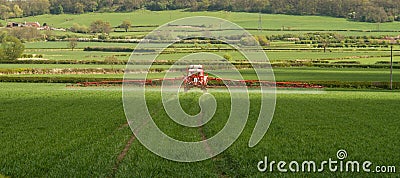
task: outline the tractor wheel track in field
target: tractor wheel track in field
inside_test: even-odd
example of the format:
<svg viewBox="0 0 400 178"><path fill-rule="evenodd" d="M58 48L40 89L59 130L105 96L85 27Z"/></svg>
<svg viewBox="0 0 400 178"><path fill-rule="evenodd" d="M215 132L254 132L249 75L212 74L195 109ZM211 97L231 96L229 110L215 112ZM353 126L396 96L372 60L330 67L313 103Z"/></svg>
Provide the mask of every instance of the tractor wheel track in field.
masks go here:
<svg viewBox="0 0 400 178"><path fill-rule="evenodd" d="M133 134L127 142L124 148L119 155L118 154L117 160L112 170L112 173L110 177L115 177L115 175L117 172L119 168L119 166L123 160L126 156L132 145L132 144L135 140L136 139L135 134L134 136Z"/></svg>
<svg viewBox="0 0 400 178"><path fill-rule="evenodd" d="M118 156L114 166L113 165L112 173L110 177L115 177L116 174L122 161L123 161L130 149L133 143L136 139L135 134L133 134L129 139L126 144L124 148L120 153ZM204 131L203 126L201 126L200 128L199 126L199 131L202 141L208 140L207 139L207 137ZM206 142L204 142L204 147L209 155L213 155L213 151L209 144ZM221 171L218 167L215 167L216 172L218 175L218 177L228 177L223 173L225 172ZM123 129L129 126L129 123L125 123L117 128L120 129L118 130ZM150 122L148 121L142 124L142 126L135 132L139 132L141 127L142 128L144 127ZM203 113L200 113L200 118L199 123L203 118ZM217 159L218 158L214 157L210 159L215 162Z"/></svg>
<svg viewBox="0 0 400 178"><path fill-rule="evenodd" d="M129 139L125 145L124 149L122 150L118 156L116 161L112 169L112 172L110 177L115 177L116 174L122 161L123 161L130 149L133 143L136 139L135 134L132 133L132 134ZM125 129L123 128L129 127L129 122L127 122L122 125L118 127L118 130ZM138 132L149 123L149 121L145 121L137 130L136 133ZM156 113L157 113L161 111L159 109Z"/></svg>
<svg viewBox="0 0 400 178"><path fill-rule="evenodd" d="M218 166L215 166L215 171L218 175L218 177L222 178L229 177L223 172L225 171L221 170ZM207 139L207 137L204 131L203 125L199 127L199 131L202 141L208 140ZM204 146L208 154L211 156L214 154L212 149L208 143L206 142L204 142ZM210 159L214 162L217 162L218 160L216 156L215 156ZM200 118L199 122L203 120L203 116L204 116L203 112L200 113Z"/></svg>

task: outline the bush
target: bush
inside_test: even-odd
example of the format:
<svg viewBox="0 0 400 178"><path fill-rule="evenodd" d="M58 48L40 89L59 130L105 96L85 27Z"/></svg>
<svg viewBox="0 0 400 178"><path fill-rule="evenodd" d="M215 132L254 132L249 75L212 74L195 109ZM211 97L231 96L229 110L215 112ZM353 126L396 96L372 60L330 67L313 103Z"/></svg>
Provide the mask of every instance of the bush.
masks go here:
<svg viewBox="0 0 400 178"><path fill-rule="evenodd" d="M109 56L105 57L105 58L104 62L108 64L120 64L120 60L119 60L113 55L111 56Z"/></svg>
<svg viewBox="0 0 400 178"><path fill-rule="evenodd" d="M89 28L88 27L84 25L80 25L76 23L74 23L72 27L69 29L73 32L78 33L87 33L89 32Z"/></svg>
<svg viewBox="0 0 400 178"><path fill-rule="evenodd" d="M232 56L228 53L227 53L223 55L223 58L227 60L227 61L231 61L232 60Z"/></svg>
<svg viewBox="0 0 400 178"><path fill-rule="evenodd" d="M258 41L261 46L269 46L270 44L267 38L265 37L267 36L259 35L261 36L256 36L257 41Z"/></svg>

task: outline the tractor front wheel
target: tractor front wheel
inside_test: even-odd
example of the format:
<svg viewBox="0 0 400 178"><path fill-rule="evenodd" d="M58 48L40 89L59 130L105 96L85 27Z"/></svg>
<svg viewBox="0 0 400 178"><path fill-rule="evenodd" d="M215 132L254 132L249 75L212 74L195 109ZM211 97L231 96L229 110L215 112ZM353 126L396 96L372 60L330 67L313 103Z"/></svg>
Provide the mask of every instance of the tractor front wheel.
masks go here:
<svg viewBox="0 0 400 178"><path fill-rule="evenodd" d="M200 89L205 93L209 92L207 90L207 86L206 88L205 86Z"/></svg>

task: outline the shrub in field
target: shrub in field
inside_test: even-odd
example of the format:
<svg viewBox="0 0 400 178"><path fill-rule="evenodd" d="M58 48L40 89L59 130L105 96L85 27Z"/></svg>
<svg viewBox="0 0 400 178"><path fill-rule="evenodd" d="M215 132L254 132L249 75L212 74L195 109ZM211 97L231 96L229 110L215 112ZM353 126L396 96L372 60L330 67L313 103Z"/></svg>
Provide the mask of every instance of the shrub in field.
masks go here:
<svg viewBox="0 0 400 178"><path fill-rule="evenodd" d="M227 53L223 55L223 58L227 60L227 61L231 61L232 60L232 56L228 53Z"/></svg>
<svg viewBox="0 0 400 178"><path fill-rule="evenodd" d="M251 37L243 37L242 39L241 37L240 43L241 45L246 46L253 46L257 45L257 41L255 41L255 39Z"/></svg>
<svg viewBox="0 0 400 178"><path fill-rule="evenodd" d="M97 37L102 40L106 40L109 39L109 35L105 34L107 33L101 33L103 34L99 34Z"/></svg>
<svg viewBox="0 0 400 178"><path fill-rule="evenodd" d="M73 32L78 33L87 33L89 32L89 28L88 27L84 25L80 25L76 23L74 23L72 27L69 29Z"/></svg>
<svg viewBox="0 0 400 178"><path fill-rule="evenodd" d="M120 60L119 60L113 55L111 56L109 56L105 57L105 58L104 62L108 64L120 64Z"/></svg>
<svg viewBox="0 0 400 178"><path fill-rule="evenodd" d="M255 36L255 37L261 46L269 46L270 44L267 38L265 37L267 36L261 35L257 36Z"/></svg>

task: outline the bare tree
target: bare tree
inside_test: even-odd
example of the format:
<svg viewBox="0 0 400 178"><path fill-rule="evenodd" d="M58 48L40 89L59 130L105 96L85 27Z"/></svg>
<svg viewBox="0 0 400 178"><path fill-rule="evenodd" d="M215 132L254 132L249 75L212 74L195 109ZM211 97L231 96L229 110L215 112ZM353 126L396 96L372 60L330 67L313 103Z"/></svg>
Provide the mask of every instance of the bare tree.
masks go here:
<svg viewBox="0 0 400 178"><path fill-rule="evenodd" d="M120 26L120 28L126 29L125 30L127 33L132 24L130 21L126 20L125 21L124 20Z"/></svg>
<svg viewBox="0 0 400 178"><path fill-rule="evenodd" d="M72 52L78 45L78 43L76 38L71 38L73 39L70 39L68 44L67 45L68 48L71 48Z"/></svg>

